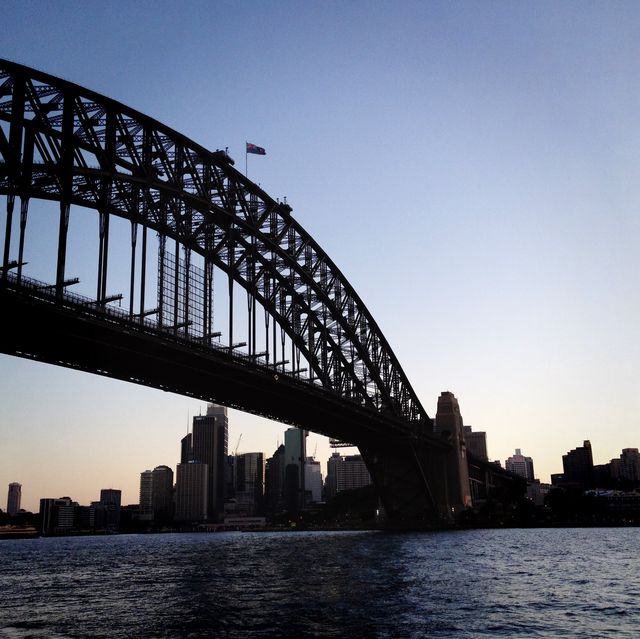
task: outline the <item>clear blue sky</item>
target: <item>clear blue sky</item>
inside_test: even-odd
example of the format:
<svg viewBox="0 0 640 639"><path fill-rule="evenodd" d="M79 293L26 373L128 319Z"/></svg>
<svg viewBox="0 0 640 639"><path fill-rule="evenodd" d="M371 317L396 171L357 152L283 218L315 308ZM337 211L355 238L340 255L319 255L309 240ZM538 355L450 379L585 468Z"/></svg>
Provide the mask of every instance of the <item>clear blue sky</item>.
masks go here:
<svg viewBox="0 0 640 639"><path fill-rule="evenodd" d="M242 167L245 139L265 147L269 155L250 159L249 173L274 197L287 196L297 218L345 273L374 315L431 416L442 389L457 394L466 423L487 432L490 457L503 460L517 447L532 458L542 481L561 469L561 454L590 438L596 463L606 463L624 447L640 447L640 129L640 5L635 2L31 2L7 0L2 7L0 56L33 66L113 97L158 119L211 148L228 147ZM84 503L97 498L101 487L122 487L124 502L136 503L139 472L162 463L175 466L188 417L201 409L196 401L0 355L0 487L17 480L23 484L24 505L36 509L38 497L67 494ZM230 446L243 433L240 451L261 450L270 456L283 427L232 412ZM318 440L318 454L323 461L329 454L325 441Z"/></svg>

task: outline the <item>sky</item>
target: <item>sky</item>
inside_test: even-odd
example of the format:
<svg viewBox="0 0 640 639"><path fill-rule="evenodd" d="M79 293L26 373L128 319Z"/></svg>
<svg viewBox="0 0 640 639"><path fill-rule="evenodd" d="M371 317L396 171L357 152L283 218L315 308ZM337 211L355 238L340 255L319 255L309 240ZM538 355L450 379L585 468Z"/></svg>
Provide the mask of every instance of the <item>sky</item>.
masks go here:
<svg viewBox="0 0 640 639"><path fill-rule="evenodd" d="M438 394L447 389L457 396L465 423L487 433L489 457L503 461L518 448L533 458L536 475L543 481L562 469L561 455L590 439L595 463L606 463L626 447L640 447L640 127L640 5L634 2L135 2L38 2L5 0L0 27L0 56L75 82L138 109L212 149L227 147L242 171L245 140L267 148L266 157L249 157L249 176L274 197L287 197L294 215L340 268L373 314L430 416L435 415ZM191 417L205 408L202 402L99 377L0 355L0 486L16 481L23 483L23 507L37 510L39 498L68 495L83 504L98 498L101 487L121 488L124 503L137 503L140 471L179 461L179 442ZM262 451L269 457L283 438L284 426L231 410L229 448L241 452ZM307 446L323 463L331 452L325 438L311 435ZM39 228L37 204L29 223ZM78 224L97 224L89 216Z"/></svg>

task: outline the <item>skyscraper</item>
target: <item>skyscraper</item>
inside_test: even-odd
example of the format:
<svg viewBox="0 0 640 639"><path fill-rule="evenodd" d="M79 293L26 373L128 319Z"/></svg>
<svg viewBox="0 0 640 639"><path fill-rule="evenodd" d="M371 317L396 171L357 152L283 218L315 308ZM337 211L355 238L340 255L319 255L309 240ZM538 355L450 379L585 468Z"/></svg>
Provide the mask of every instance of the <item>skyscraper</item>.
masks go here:
<svg viewBox="0 0 640 639"><path fill-rule="evenodd" d="M290 428L285 431L285 488L284 492L285 502L285 506L288 511L294 513L299 511L305 507L305 479L304 464L306 456L306 438L309 432L296 428Z"/></svg>
<svg viewBox="0 0 640 639"><path fill-rule="evenodd" d="M20 511L21 501L21 484L16 482L11 482L8 487L7 512L10 516L15 516Z"/></svg>
<svg viewBox="0 0 640 639"><path fill-rule="evenodd" d="M178 464L177 468L176 491L176 501L175 520L180 521L198 522L207 520L207 511L208 465L200 462L190 461Z"/></svg>
<svg viewBox="0 0 640 639"><path fill-rule="evenodd" d="M271 458L267 459L265 471L265 496L266 508L269 513L280 512L284 510L285 460L285 445L280 445Z"/></svg>
<svg viewBox="0 0 640 639"><path fill-rule="evenodd" d="M307 493L308 501L315 503L322 501L322 476L320 462L315 460L313 457L307 457L305 461L305 486Z"/></svg>
<svg viewBox="0 0 640 639"><path fill-rule="evenodd" d="M534 472L533 461L531 457L522 456L521 449L515 449L515 454L509 457L505 462L505 466L506 470L525 478L530 481L533 481L535 477Z"/></svg>
<svg viewBox="0 0 640 639"><path fill-rule="evenodd" d="M172 520L173 516L173 470L164 464L155 468L152 473L152 501L153 519L160 522Z"/></svg>
<svg viewBox="0 0 640 639"><path fill-rule="evenodd" d="M146 470L141 473L140 480L139 505L140 519L143 520L149 521L153 519L153 472L150 470Z"/></svg>
<svg viewBox="0 0 640 639"><path fill-rule="evenodd" d="M102 489L100 493L100 506L104 509L105 521L105 527L109 530L116 531L119 527L120 521L121 499L121 490L115 489Z"/></svg>
<svg viewBox="0 0 640 639"><path fill-rule="evenodd" d="M193 452L192 433L187 433L187 435L181 439L181 454L180 463L187 463L192 460L193 456Z"/></svg>
<svg viewBox="0 0 640 639"><path fill-rule="evenodd" d="M235 461L236 470L235 495L237 512L249 516L257 516L263 514L264 480L264 456L261 452L238 454Z"/></svg>
<svg viewBox="0 0 640 639"><path fill-rule="evenodd" d="M206 416L195 416L193 420L192 441L192 459L208 465L207 510L209 519L216 519L223 514L224 503L226 458L228 451L228 420L226 407L209 404Z"/></svg>

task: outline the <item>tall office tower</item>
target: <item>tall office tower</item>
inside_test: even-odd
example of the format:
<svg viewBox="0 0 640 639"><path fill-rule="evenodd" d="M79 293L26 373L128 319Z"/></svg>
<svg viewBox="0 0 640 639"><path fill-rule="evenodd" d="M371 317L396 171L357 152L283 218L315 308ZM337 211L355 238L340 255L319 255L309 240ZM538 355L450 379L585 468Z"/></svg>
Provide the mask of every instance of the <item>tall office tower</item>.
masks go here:
<svg viewBox="0 0 640 639"><path fill-rule="evenodd" d="M487 445L486 440L486 432L473 432L471 426L463 426L465 441L468 453L479 460L488 461Z"/></svg>
<svg viewBox="0 0 640 639"><path fill-rule="evenodd" d="M236 466L236 455L227 455L225 467L225 487L224 496L226 500L235 498Z"/></svg>
<svg viewBox="0 0 640 639"><path fill-rule="evenodd" d="M339 492L346 490L352 490L370 485L372 481L365 463L361 455L355 455L343 456L336 452L334 452L327 462L327 499L331 498Z"/></svg>
<svg viewBox="0 0 640 639"><path fill-rule="evenodd" d="M226 407L209 404L206 416L197 416L193 417L192 442L194 460L208 465L208 480L207 495L208 503L207 510L209 519L216 519L223 514L224 505L225 477L226 460L228 452L228 420Z"/></svg>
<svg viewBox="0 0 640 639"><path fill-rule="evenodd" d="M141 473L140 480L139 505L140 519L144 521L149 521L153 519L153 472L150 470L146 470Z"/></svg>
<svg viewBox="0 0 640 639"><path fill-rule="evenodd" d="M619 473L620 478L628 481L637 483L640 482L640 451L636 448L626 448L622 450L619 460Z"/></svg>
<svg viewBox="0 0 640 639"><path fill-rule="evenodd" d="M104 523L107 530L118 530L120 522L121 498L121 490L115 489L102 489L100 493L100 504L104 510L105 521Z"/></svg>
<svg viewBox="0 0 640 639"><path fill-rule="evenodd" d="M178 464L177 468L175 520L180 521L201 522L207 520L207 511L208 465L200 462L191 461Z"/></svg>
<svg viewBox="0 0 640 639"><path fill-rule="evenodd" d="M245 453L236 456L236 475L235 490L236 508L237 512L249 516L255 516L262 515L264 510L264 456L262 452L257 453Z"/></svg>
<svg viewBox="0 0 640 639"><path fill-rule="evenodd" d="M288 511L294 513L298 512L305 507L305 482L304 463L306 456L306 438L309 432L296 428L290 428L285 431L285 506Z"/></svg>
<svg viewBox="0 0 640 639"><path fill-rule="evenodd" d="M468 463L464 436L463 423L458 401L451 392L445 391L439 396L435 421L435 432L447 438L451 445L447 460L447 484L450 503L455 512L472 505L468 469Z"/></svg>
<svg viewBox="0 0 640 639"><path fill-rule="evenodd" d="M8 487L7 510L8 515L12 516L16 515L20 511L21 501L21 484L16 482L11 482Z"/></svg>
<svg viewBox="0 0 640 639"><path fill-rule="evenodd" d="M271 458L267 459L265 471L265 500L267 512L272 513L284 511L285 460L285 445L280 445Z"/></svg>
<svg viewBox="0 0 640 639"><path fill-rule="evenodd" d="M180 463L185 464L193 460L193 452L192 433L187 433L187 435L181 439L181 452Z"/></svg>
<svg viewBox="0 0 640 639"><path fill-rule="evenodd" d="M322 502L322 476L320 462L315 460L313 457L307 457L305 461L305 485L307 493L307 500L311 503Z"/></svg>
<svg viewBox="0 0 640 639"><path fill-rule="evenodd" d="M338 492L337 487L338 481L339 467L343 461L343 457L337 452L333 452L327 463L327 475L325 484L326 490L326 499L328 500L335 496Z"/></svg>
<svg viewBox="0 0 640 639"><path fill-rule="evenodd" d="M562 457L563 461L563 484L574 484L583 489L592 487L594 470L591 445L589 440L585 440L583 446L570 451Z"/></svg>
<svg viewBox="0 0 640 639"><path fill-rule="evenodd" d="M509 457L505 462L505 466L506 470L522 477L532 482L535 478L534 473L533 461L531 457L522 456L521 449L515 449L515 454Z"/></svg>
<svg viewBox="0 0 640 639"><path fill-rule="evenodd" d="M154 521L164 522L169 521L173 518L173 470L164 464L155 468L152 473L152 503L153 517Z"/></svg>

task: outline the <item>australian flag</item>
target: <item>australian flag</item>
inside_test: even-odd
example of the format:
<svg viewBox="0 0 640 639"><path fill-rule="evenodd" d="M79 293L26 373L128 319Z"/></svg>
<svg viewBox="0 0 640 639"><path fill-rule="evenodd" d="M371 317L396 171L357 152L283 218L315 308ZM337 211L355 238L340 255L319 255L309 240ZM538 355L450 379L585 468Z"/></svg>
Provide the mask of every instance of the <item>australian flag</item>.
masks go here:
<svg viewBox="0 0 640 639"><path fill-rule="evenodd" d="M256 154L261 155L266 155L266 150L263 148L254 144L246 142L246 153Z"/></svg>

